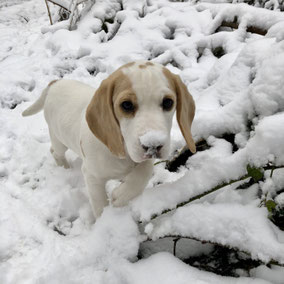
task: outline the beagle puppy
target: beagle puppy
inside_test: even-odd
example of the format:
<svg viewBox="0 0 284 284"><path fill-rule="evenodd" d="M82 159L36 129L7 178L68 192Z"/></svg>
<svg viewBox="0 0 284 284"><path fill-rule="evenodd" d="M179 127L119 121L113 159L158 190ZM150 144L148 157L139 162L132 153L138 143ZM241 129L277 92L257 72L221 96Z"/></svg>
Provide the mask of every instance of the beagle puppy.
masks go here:
<svg viewBox="0 0 284 284"><path fill-rule="evenodd" d="M87 85L74 80L61 80L53 81L46 87L37 101L22 113L23 116L33 115L43 109L45 118L48 125L51 142L51 152L58 166L69 167L64 153L70 148L82 158L82 171L88 190L90 200L96 219L100 216L104 208L108 203L105 187L107 181L111 179L122 179L123 181L112 193L111 197L113 206L117 207L124 206L143 191L152 174L154 158L164 159L168 158L170 147L170 132L172 124L172 120L175 110L178 123L190 151L194 153L196 149L191 132L191 126L195 112L195 105L192 97L179 77L171 72L160 64L147 61L139 61L126 64L121 67L104 80L97 90Z"/></svg>

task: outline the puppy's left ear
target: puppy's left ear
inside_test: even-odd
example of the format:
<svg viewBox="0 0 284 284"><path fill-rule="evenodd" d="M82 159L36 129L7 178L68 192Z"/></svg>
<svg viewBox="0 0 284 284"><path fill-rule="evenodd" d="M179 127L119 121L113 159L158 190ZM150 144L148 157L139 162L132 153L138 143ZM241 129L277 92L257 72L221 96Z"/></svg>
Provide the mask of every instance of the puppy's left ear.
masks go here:
<svg viewBox="0 0 284 284"><path fill-rule="evenodd" d="M88 106L86 113L86 118L89 128L98 139L107 146L110 151L115 155L121 158L125 157L124 141L120 129L120 127L115 115L113 105L113 97L115 86L115 79L117 78L117 74L113 73L113 74L103 81L98 89L94 95L91 101Z"/></svg>
<svg viewBox="0 0 284 284"><path fill-rule="evenodd" d="M196 152L196 148L195 143L192 137L191 130L192 121L193 121L195 113L195 104L193 99L191 95L188 91L186 86L181 80L179 76L172 73L164 67L164 73L169 80L171 85L174 87L177 96L176 115L178 123L184 138L191 152L194 153Z"/></svg>

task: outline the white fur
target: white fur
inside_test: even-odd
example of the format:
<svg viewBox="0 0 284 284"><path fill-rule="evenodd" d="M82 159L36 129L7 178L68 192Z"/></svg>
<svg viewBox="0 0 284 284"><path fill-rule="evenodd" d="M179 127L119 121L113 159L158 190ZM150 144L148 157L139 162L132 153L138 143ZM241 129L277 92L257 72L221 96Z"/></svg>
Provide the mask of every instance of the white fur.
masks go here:
<svg viewBox="0 0 284 284"><path fill-rule="evenodd" d="M145 159L144 156L145 152L141 146L140 137L142 137L148 132L152 133L156 131L163 134L164 145L162 149L160 158L164 159L168 157L170 146L170 132L172 125L172 119L175 109L168 112L163 111L161 107L161 103L165 95L172 94L174 95L172 90L169 87L169 83L163 73L160 65L156 64L155 65L145 69L144 72L135 72L141 62L137 62L136 64L127 68L123 69L124 74L128 76L132 84L132 87L138 99L138 110L133 119L124 118L120 123L121 130L123 137L126 137L125 142L127 150L130 156L134 161L139 163ZM154 73L152 70L153 67Z"/></svg>
<svg viewBox="0 0 284 284"><path fill-rule="evenodd" d="M123 206L142 192L152 174L154 154L145 155L146 150L141 145L141 137L146 136L148 141L151 135L163 146L160 152L160 158L166 158L169 152L170 140L170 132L174 110L166 112L161 109L161 102L164 96L172 92L168 85L168 81L162 72L161 66L157 64L146 69L142 77L140 72L136 72L141 61L123 70L124 74L129 77L136 95L139 106L134 118L124 118L119 122L122 135L125 142L126 158L121 159L113 155L106 146L97 139L89 128L85 116L87 107L96 90L91 87L73 80L60 80L45 89L39 100L26 110L23 114L25 116L33 114L39 111L43 108L45 117L49 127L51 142L51 151L58 165L68 167L68 163L65 158L66 149L71 149L83 159L82 170L95 216L99 217L108 203L105 188L106 182L110 179L123 179L122 184L112 192L112 205L117 206ZM158 140L157 135L163 138Z"/></svg>

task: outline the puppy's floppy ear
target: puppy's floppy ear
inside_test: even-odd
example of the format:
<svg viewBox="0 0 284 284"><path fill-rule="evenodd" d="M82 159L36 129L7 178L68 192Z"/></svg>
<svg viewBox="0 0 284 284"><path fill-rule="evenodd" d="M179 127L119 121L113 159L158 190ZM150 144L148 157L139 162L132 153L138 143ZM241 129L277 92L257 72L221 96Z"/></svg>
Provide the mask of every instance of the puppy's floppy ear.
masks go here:
<svg viewBox="0 0 284 284"><path fill-rule="evenodd" d="M191 152L194 153L196 152L196 148L195 143L192 137L191 131L191 127L192 123L195 113L195 104L193 99L184 83L182 82L179 76L172 73L164 67L164 73L170 82L173 86L175 90L177 98L176 115L179 126L186 142Z"/></svg>
<svg viewBox="0 0 284 284"><path fill-rule="evenodd" d="M116 118L114 113L113 102L113 97L115 86L115 80L116 76L111 75L102 82L99 88L96 92L88 106L86 113L86 119L89 127L93 134L103 143L104 143L113 154L121 158L125 157L124 141L121 133L119 124Z"/></svg>

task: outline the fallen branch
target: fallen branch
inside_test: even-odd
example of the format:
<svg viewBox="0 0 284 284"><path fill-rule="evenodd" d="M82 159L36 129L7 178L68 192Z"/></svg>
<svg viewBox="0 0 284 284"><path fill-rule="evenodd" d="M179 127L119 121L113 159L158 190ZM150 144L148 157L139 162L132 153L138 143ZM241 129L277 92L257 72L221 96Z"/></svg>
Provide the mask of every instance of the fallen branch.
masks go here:
<svg viewBox="0 0 284 284"><path fill-rule="evenodd" d="M170 160L166 160L160 161L154 164L155 165L161 163L166 162L166 169L170 171L171 172L176 172L180 166L184 166L186 163L189 157L193 155L186 145L185 147L183 147L179 153ZM210 147L205 140L202 140L196 143L196 148L198 152L203 151L204 151L210 148Z"/></svg>
<svg viewBox="0 0 284 284"><path fill-rule="evenodd" d="M224 182L218 185L211 189L204 192L193 197L192 197L186 201L177 204L176 207L162 211L162 213L153 215L151 218L151 220L155 219L160 216L164 214L168 213L178 208L188 204L194 201L212 193L220 189L238 182L251 178L254 180L253 184L259 182L263 177L263 172L269 170L274 171L275 169L284 168L284 165L278 166L270 165L268 165L261 168L253 168L249 166L247 166L247 174L243 176L238 179L232 180L228 182Z"/></svg>
<svg viewBox="0 0 284 284"><path fill-rule="evenodd" d="M201 240L197 238L188 236L172 235L167 235L160 238L158 239L161 239L172 238L174 243L173 253L176 257L176 250L177 242L181 239L188 239L200 242L203 244L209 244L221 246L225 248L231 249L241 253L248 255L252 260L251 253L241 250L237 247L233 247L216 242L204 240ZM262 264L269 265L276 265L282 267L284 267L284 264L281 263L273 259L269 259L271 260L267 263L265 263L259 259L256 259L262 263ZM151 239L148 235L148 238L143 242L153 241L155 240Z"/></svg>

